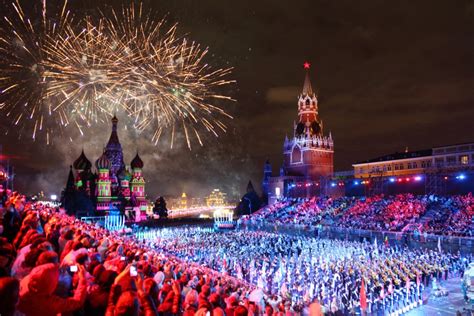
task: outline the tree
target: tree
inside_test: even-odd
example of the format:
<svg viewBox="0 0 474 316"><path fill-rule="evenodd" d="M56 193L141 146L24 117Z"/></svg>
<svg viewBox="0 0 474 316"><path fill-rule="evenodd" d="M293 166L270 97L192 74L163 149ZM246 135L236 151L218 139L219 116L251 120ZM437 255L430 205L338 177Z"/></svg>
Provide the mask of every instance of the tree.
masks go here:
<svg viewBox="0 0 474 316"><path fill-rule="evenodd" d="M167 218L168 216L168 212L165 199L161 196L155 201L155 202L153 210L154 214L158 214L160 218Z"/></svg>
<svg viewBox="0 0 474 316"><path fill-rule="evenodd" d="M61 198L62 205L68 214L71 215L75 214L76 209L75 202L75 189L74 176L72 170L72 166L70 166L70 169L65 189L62 191Z"/></svg>
<svg viewBox="0 0 474 316"><path fill-rule="evenodd" d="M257 193L256 192L251 181L248 182L246 194L241 198L241 200L236 209L236 213L240 216L244 215L248 215L260 209L261 205L261 200Z"/></svg>

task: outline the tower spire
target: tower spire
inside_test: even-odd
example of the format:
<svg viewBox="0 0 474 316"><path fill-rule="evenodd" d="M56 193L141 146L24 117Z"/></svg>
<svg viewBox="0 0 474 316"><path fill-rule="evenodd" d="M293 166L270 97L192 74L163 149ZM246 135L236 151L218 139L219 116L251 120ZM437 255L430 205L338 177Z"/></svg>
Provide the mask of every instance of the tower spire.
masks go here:
<svg viewBox="0 0 474 316"><path fill-rule="evenodd" d="M110 174L114 176L118 175L121 170L125 168L125 165L123 159L123 154L121 145L118 136L118 120L115 114L111 120L112 124L112 129L109 140L105 148L105 153L108 159L111 164ZM117 184L116 182L112 182L114 189Z"/></svg>
<svg viewBox="0 0 474 316"><path fill-rule="evenodd" d="M112 119L111 118L112 124L112 130L114 131L118 130L117 129L118 118L117 118L115 113Z"/></svg>
<svg viewBox="0 0 474 316"><path fill-rule="evenodd" d="M305 70L306 70L306 74L304 83L303 88L302 94L305 95L313 95L313 92L309 74L310 64L309 62L305 62L303 65Z"/></svg>

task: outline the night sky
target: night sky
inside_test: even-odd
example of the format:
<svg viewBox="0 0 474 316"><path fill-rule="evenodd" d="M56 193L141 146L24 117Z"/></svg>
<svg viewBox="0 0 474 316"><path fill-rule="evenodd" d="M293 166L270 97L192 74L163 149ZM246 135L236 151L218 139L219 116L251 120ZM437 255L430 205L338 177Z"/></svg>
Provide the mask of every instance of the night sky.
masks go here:
<svg viewBox="0 0 474 316"><path fill-rule="evenodd" d="M348 170L354 162L397 151L424 149L439 145L474 141L474 1L442 1L324 0L292 1L152 0L143 3L160 11L159 17L167 14L169 22L179 22L179 32L209 48L211 52L208 61L218 67L235 66L232 77L238 81L226 93L238 101L225 106L235 119L228 122L228 133L217 138L207 138L204 147L189 151L183 142L171 150L165 143L157 147L142 137L120 126L119 135L124 149L125 161L128 165L138 149L145 163L144 173L147 181L147 193L151 199L159 195L177 195L184 191L191 195L206 195L214 188L221 188L231 196L240 197L250 178L259 192L264 162L269 157L275 174L282 162L282 146L285 135L292 133L293 122L297 117L297 97L302 88L304 77L303 61L310 61L313 87L318 92L319 108L326 134L331 130L335 143L335 170ZM104 125L88 131L82 138L73 134L73 143L66 137L50 146L27 139L18 140L14 133L0 137L4 153L11 155L17 172L16 185L19 190L32 194L42 189L49 193L58 193L65 184L69 166L79 154L83 147L89 159L94 163L110 135L110 125ZM119 6L121 1L97 1L71 0L73 10L84 12L96 10L98 2Z"/></svg>

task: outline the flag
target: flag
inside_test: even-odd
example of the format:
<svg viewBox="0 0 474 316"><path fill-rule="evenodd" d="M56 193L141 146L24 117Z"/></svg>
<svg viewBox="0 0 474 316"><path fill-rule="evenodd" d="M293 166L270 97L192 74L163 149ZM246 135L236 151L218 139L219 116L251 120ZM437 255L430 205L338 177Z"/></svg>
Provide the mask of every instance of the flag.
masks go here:
<svg viewBox="0 0 474 316"><path fill-rule="evenodd" d="M406 294L407 302L409 297L410 291L410 280L408 276L406 278Z"/></svg>
<svg viewBox="0 0 474 316"><path fill-rule="evenodd" d="M367 301L365 289L365 285L364 278L362 278L360 292L360 306L362 310L366 310L367 308Z"/></svg>
<svg viewBox="0 0 474 316"><path fill-rule="evenodd" d="M437 245L439 253L440 252L442 252L441 243L440 237L438 237L438 244Z"/></svg>
<svg viewBox="0 0 474 316"><path fill-rule="evenodd" d="M224 272L227 268L227 262L225 253L224 252L223 260L223 264Z"/></svg>
<svg viewBox="0 0 474 316"><path fill-rule="evenodd" d="M416 277L417 291L416 295L417 295L416 297L417 301L420 297L420 291L421 277L419 272L417 271Z"/></svg>

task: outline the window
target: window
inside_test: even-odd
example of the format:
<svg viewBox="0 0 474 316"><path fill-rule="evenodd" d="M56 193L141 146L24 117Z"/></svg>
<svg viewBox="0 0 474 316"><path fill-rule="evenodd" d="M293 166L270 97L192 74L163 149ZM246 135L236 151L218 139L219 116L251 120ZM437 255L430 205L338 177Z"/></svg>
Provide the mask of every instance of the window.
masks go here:
<svg viewBox="0 0 474 316"><path fill-rule="evenodd" d="M409 169L412 169L412 163L409 162L407 165L408 170Z"/></svg>
<svg viewBox="0 0 474 316"><path fill-rule="evenodd" d="M295 146L293 149L291 156L291 163L301 163L302 161L302 155L301 151L298 146Z"/></svg>
<svg viewBox="0 0 474 316"><path fill-rule="evenodd" d="M306 99L306 105L309 106L310 104L310 100L308 99Z"/></svg>
<svg viewBox="0 0 474 316"><path fill-rule="evenodd" d="M422 161L421 163L421 167L424 168L426 167L425 161Z"/></svg>
<svg viewBox="0 0 474 316"><path fill-rule="evenodd" d="M390 165L388 165L387 168L388 171L391 171L392 170L392 166Z"/></svg>
<svg viewBox="0 0 474 316"><path fill-rule="evenodd" d="M401 165L400 163L399 170L403 170L404 169L404 165L402 163Z"/></svg>
<svg viewBox="0 0 474 316"><path fill-rule="evenodd" d="M460 162L462 165L466 165L469 164L469 159L468 155L462 155L464 156L460 156Z"/></svg>
<svg viewBox="0 0 474 316"><path fill-rule="evenodd" d="M412 168L414 169L418 168L417 162L413 162L412 164Z"/></svg>
<svg viewBox="0 0 474 316"><path fill-rule="evenodd" d="M446 159L447 164L450 165L455 165L456 163L456 156L448 156Z"/></svg>
<svg viewBox="0 0 474 316"><path fill-rule="evenodd" d="M399 165L397 164L395 164L395 170L399 170Z"/></svg>

